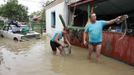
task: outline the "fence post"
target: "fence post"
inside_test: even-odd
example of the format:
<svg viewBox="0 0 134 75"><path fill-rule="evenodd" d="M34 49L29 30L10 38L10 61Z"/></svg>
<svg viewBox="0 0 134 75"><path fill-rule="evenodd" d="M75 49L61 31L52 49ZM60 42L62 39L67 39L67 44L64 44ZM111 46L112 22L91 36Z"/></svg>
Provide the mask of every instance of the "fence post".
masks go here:
<svg viewBox="0 0 134 75"><path fill-rule="evenodd" d="M40 25L42 26L40 26L41 28L41 34L43 34L43 23L42 21Z"/></svg>

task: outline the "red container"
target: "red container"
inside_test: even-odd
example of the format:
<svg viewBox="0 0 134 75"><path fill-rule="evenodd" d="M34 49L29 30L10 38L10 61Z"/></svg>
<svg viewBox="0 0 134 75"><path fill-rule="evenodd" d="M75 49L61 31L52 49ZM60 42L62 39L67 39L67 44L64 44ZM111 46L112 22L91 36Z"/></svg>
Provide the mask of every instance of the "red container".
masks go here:
<svg viewBox="0 0 134 75"><path fill-rule="evenodd" d="M102 49L102 53L107 56L112 56L112 52L114 49L114 43L113 39L113 35L114 34L110 33L107 32L103 34L103 38Z"/></svg>
<svg viewBox="0 0 134 75"><path fill-rule="evenodd" d="M119 40L120 39L122 35L118 33L110 32L104 32L103 35L102 49L101 53L107 56L120 60L129 64L134 65L134 36L130 36L126 35L123 39ZM71 43L72 44L80 47L84 47L87 48L87 45L86 47L81 43L83 42L81 42L77 39L75 38L71 38L74 40L70 41Z"/></svg>
<svg viewBox="0 0 134 75"><path fill-rule="evenodd" d="M131 48L130 39L129 41L130 37L126 36L127 37L123 37L125 38L119 41L122 41L121 47L122 45L121 49L122 47L121 55L120 53L121 57L121 61L122 60L125 62L129 63L130 59L129 61L130 57L130 46Z"/></svg>
<svg viewBox="0 0 134 75"><path fill-rule="evenodd" d="M134 37L132 36L130 36L129 41L129 48L128 55L130 55L130 57L128 59L130 60L127 62L133 65L134 65Z"/></svg>
<svg viewBox="0 0 134 75"><path fill-rule="evenodd" d="M112 57L117 59L121 60L120 51L121 53L122 49L121 47L122 41L119 41L120 35L116 34L112 34L114 35L114 50L112 52Z"/></svg>

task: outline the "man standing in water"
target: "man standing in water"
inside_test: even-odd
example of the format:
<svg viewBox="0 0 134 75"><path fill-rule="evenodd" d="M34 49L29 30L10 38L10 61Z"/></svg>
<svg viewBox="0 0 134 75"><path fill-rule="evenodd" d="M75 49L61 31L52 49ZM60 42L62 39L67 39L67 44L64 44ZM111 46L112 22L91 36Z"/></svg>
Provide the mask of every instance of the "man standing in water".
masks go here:
<svg viewBox="0 0 134 75"><path fill-rule="evenodd" d="M113 24L118 20L119 20L121 16L118 17L109 21L100 20L96 20L96 14L94 13L92 13L90 17L91 23L87 24L86 29L85 27L84 41L84 45L87 45L88 44L89 55L89 59L91 59L91 56L93 52L93 50L96 50L96 61L99 62L100 60L100 54L101 56L100 52L101 53L102 39L103 27L107 25ZM88 39L89 39L87 44L86 38L88 34Z"/></svg>
<svg viewBox="0 0 134 75"><path fill-rule="evenodd" d="M57 47L59 50L61 55L62 55L63 47L63 45L59 42L62 38L63 36L65 43L66 41L68 45L71 46L71 45L67 37L67 35L69 31L67 28L64 28L63 31L55 32L54 35L53 35L51 40L50 41L50 45L52 49L54 55L56 55L57 51Z"/></svg>

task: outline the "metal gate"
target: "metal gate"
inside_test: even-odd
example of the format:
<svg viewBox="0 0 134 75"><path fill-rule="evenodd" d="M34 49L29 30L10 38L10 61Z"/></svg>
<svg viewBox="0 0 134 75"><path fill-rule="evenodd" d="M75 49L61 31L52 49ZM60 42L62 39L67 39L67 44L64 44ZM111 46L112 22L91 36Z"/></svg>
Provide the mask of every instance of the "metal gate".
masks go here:
<svg viewBox="0 0 134 75"><path fill-rule="evenodd" d="M38 32L42 34L45 30L45 23L43 22L32 22L31 24L32 30Z"/></svg>

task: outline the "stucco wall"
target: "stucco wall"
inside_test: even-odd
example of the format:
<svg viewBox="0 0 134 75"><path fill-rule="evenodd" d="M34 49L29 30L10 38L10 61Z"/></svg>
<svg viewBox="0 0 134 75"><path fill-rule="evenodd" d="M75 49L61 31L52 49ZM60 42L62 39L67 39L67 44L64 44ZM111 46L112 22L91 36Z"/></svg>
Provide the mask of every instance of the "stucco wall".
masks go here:
<svg viewBox="0 0 134 75"><path fill-rule="evenodd" d="M46 10L46 33L50 35L52 35L55 31L59 31L60 29L60 32L63 28L63 26L59 18L59 14L61 14L62 15L64 19L66 24L69 24L67 23L68 21L68 8L64 2L58 4L57 5ZM56 20L56 24L55 28L52 28L51 25L51 13L54 12L55 10Z"/></svg>

